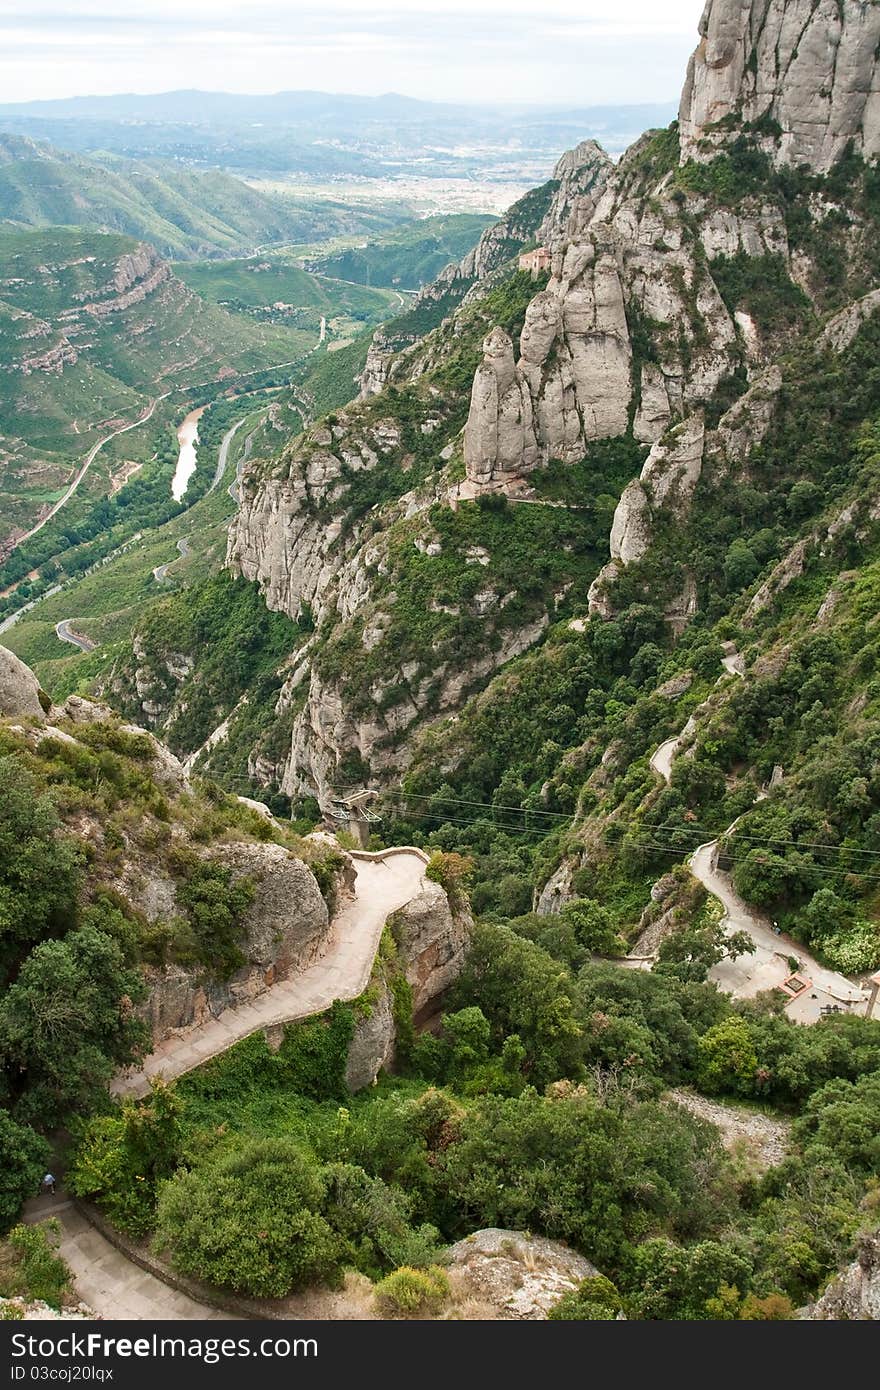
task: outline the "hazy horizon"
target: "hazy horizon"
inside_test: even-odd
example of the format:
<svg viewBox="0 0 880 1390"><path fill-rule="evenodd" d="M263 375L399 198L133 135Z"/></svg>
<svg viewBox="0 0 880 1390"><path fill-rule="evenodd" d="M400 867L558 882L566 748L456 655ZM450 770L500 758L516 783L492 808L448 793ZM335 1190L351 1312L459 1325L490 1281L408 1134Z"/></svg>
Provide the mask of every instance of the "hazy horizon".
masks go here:
<svg viewBox="0 0 880 1390"><path fill-rule="evenodd" d="M182 91L257 96L302 92L375 97L393 95L453 105L504 105L554 108L652 104L676 101L694 44L704 0L620 0L609 19L607 0L475 0L385 0L378 8L361 0L327 0L323 6L263 0L245 9L229 0L136 0L116 14L98 0L33 0L24 16L19 5L0 0L0 87L5 105L60 99L160 95Z"/></svg>

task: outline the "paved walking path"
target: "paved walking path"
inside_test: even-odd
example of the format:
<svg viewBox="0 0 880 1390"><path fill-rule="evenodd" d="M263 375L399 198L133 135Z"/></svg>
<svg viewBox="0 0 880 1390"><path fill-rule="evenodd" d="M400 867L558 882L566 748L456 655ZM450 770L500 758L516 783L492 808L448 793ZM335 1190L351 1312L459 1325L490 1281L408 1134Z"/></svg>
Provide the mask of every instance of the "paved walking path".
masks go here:
<svg viewBox="0 0 880 1390"><path fill-rule="evenodd" d="M756 944L755 953L721 961L710 972L710 977L726 992L738 998L751 998L760 991L778 987L792 973L788 961L791 956L800 962L799 974L810 981L811 985L785 1007L790 1018L802 1023L814 1023L820 1018L822 1006L845 1005L849 1012L864 1012L866 997L858 986L839 973L822 966L808 953L803 945L784 935L776 935L771 924L748 906L735 891L729 875L717 868L718 842L713 841L698 848L691 857L690 867L698 881L723 904L725 915L723 922L726 932L746 931Z"/></svg>
<svg viewBox="0 0 880 1390"><path fill-rule="evenodd" d="M39 1197L25 1205L24 1220L31 1224L53 1217L59 1222L61 1229L60 1254L71 1270L78 1297L100 1317L109 1320L230 1320L234 1316L198 1302L169 1286L131 1261L92 1226L62 1192L56 1197Z"/></svg>
<svg viewBox="0 0 880 1390"><path fill-rule="evenodd" d="M755 943L755 953L719 962L710 972L710 976L725 992L737 998L749 998L761 991L780 986L791 974L789 957L800 961L800 974L810 980L811 985L785 1007L789 1016L802 1023L814 1023L820 1018L822 1006L842 1005L852 1012L864 1012L866 997L862 990L844 976L820 965L801 944L784 935L777 935L770 923L747 906L735 891L729 875L718 868L719 842L713 839L695 850L689 860L692 873L704 887L722 903L725 913L723 924L728 935L736 931L746 931ZM672 763L683 743L694 731L696 725L693 715L679 734L661 744L650 759L650 767L668 784L670 780ZM723 658L724 669L731 675L744 677L742 657L731 646Z"/></svg>
<svg viewBox="0 0 880 1390"><path fill-rule="evenodd" d="M362 993L370 977L383 926L390 915L421 892L427 857L415 849L398 849L375 856L355 856L356 874L355 894L333 920L325 950L320 958L305 970L273 986L251 1002L227 1009L206 1023L177 1034L161 1043L138 1069L119 1074L110 1087L115 1094L139 1097L148 1093L150 1078L161 1075L170 1079L188 1072L256 1031L274 1025L292 1022L325 1011L334 1001L355 999Z"/></svg>

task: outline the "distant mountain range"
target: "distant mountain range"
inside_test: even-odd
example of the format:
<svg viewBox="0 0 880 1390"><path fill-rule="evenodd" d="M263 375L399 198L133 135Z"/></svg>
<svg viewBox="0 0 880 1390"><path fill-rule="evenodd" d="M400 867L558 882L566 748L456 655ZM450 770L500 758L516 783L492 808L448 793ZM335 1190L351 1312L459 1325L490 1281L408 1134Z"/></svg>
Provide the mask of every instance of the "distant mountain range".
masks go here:
<svg viewBox="0 0 880 1390"><path fill-rule="evenodd" d="M536 176L549 171L561 151L588 137L598 139L612 153L620 152L647 128L667 125L675 113L674 103L557 108L520 105L486 106L426 102L394 94L372 97L314 92L285 92L262 96L181 90L162 94L83 97L0 105L0 126L80 152L101 150L136 158L156 156L250 172L296 173L310 177L373 176L406 169L419 160L416 172L428 176L491 174L508 177L517 167Z"/></svg>

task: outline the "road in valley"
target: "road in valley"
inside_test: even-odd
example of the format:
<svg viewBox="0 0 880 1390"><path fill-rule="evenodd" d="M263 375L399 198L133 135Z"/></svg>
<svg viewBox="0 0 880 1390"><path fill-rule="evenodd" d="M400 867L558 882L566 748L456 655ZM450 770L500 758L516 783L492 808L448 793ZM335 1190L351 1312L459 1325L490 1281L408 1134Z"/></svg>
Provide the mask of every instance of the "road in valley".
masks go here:
<svg viewBox="0 0 880 1390"><path fill-rule="evenodd" d="M80 485L98 454L111 440L144 424L152 417L157 405L171 394L170 390L154 399L145 412L136 420L118 428L100 439L90 450L78 472L63 495L52 507L44 518L16 541L13 550L19 547L39 532L72 497Z"/></svg>
<svg viewBox="0 0 880 1390"><path fill-rule="evenodd" d="M56 636L62 641L73 645L83 652L88 653L94 650L97 645L94 641L72 630L71 625L75 619L66 619L58 622L55 627Z"/></svg>
<svg viewBox="0 0 880 1390"><path fill-rule="evenodd" d="M708 892L719 900L724 910L723 924L727 935L737 931L745 931L755 944L755 952L719 962L710 972L710 976L725 992L737 998L751 998L761 991L778 987L793 974L789 961L795 958L799 963L798 973L810 980L810 986L786 1005L788 1015L800 1023L812 1023L820 1019L822 1007L843 1006L848 1011L863 1012L866 996L858 986L841 974L822 966L800 943L776 931L771 923L748 906L736 893L729 874L718 867L719 843L717 839L696 848L689 860L691 871ZM692 715L679 735L664 741L649 759L652 770L669 784L673 761L682 745L696 729L696 720ZM722 659L726 673L744 678L743 658L730 646ZM735 822L726 833L735 832Z"/></svg>

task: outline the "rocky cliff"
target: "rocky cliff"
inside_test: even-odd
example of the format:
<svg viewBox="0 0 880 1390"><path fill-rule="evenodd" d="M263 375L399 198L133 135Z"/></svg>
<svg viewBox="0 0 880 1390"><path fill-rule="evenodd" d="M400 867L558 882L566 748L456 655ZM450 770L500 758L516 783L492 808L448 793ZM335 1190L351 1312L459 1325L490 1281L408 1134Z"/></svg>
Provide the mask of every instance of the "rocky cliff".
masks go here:
<svg viewBox="0 0 880 1390"><path fill-rule="evenodd" d="M779 165L804 165L826 174L849 147L870 160L880 153L880 9L874 0L708 0L700 24L701 41L691 61L681 101L680 124L683 157L706 161L744 132L757 135L760 147Z"/></svg>
<svg viewBox="0 0 880 1390"><path fill-rule="evenodd" d="M333 903L353 885L353 866L347 856L322 842L300 841L235 798L212 810L169 749L143 729L120 723L108 709L75 695L53 707L26 664L0 646L0 716L14 752L57 761L54 770L61 805L69 808L63 829L73 833L88 869L82 887L83 906L111 895L145 942L143 969L148 994L139 1011L148 1024L154 1046L176 1029L192 1026L234 1004L245 1002L311 963L327 943L330 918L328 902ZM220 971L204 967L191 936L192 901L186 887L202 869L216 866L221 874L210 879L211 924L223 922L226 885L247 884L246 902L236 933L237 967ZM65 779L81 777L92 750L101 750L103 776L116 788L107 805L76 792L65 796ZM204 828L214 818L213 832Z"/></svg>
<svg viewBox="0 0 880 1390"><path fill-rule="evenodd" d="M354 774L393 781L408 764L414 735L427 723L449 713L547 630L574 578L568 574L523 611L521 590L535 557L522 551L515 580L452 585L439 509L459 510L494 493L534 504L542 499L542 472L570 466L582 493L569 486L567 502L588 511L611 493L617 509L589 581L588 613L612 618L621 587L660 606L673 633L681 633L701 606L699 586L686 557L650 577L657 538L684 535L700 498L731 482L746 484L775 419L783 386L779 360L796 345L844 351L876 310L877 252L869 160L875 152L877 5L757 1L708 4L676 127L643 136L615 166L589 141L559 160L552 183L523 201L427 293L449 317L396 354L390 339L378 347L365 399L312 429L275 462L257 461L245 474L241 509L230 533L229 566L259 583L269 605L297 618L307 608L319 627L291 665L279 703L294 716L290 755L274 769L288 795L326 794L340 767L358 765ZM551 254L546 285L510 274L511 254L527 232ZM591 462L612 439L643 447L638 465L609 484ZM482 651L461 638L453 654L439 633L446 618L482 626ZM478 536L463 559L493 571L496 553ZM407 545L419 556L420 584L406 591L415 563L401 558ZM803 116L806 91L817 96L812 134Z"/></svg>
<svg viewBox="0 0 880 1390"><path fill-rule="evenodd" d="M393 974L398 973L410 989L413 1021L417 1028L423 1027L439 1014L445 994L462 969L473 929L473 921L466 907L452 908L446 893L438 884L427 879L420 893L391 916L388 924L396 950L390 967L378 962L371 989L373 995L368 1008L357 1021L349 1051L345 1077L347 1086L354 1092L374 1083L380 1071L390 1069L394 1063L397 1040L397 1024L395 1018Z"/></svg>
<svg viewBox="0 0 880 1390"><path fill-rule="evenodd" d="M835 1279L831 1281L820 1298L801 1313L802 1317L811 1320L880 1320L880 1234L875 1233L861 1237L858 1250L858 1258Z"/></svg>

